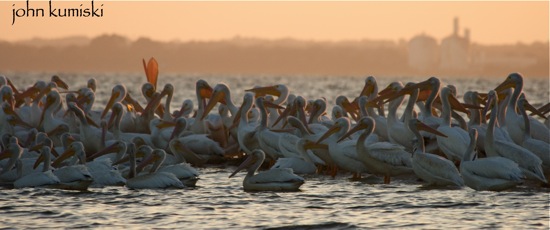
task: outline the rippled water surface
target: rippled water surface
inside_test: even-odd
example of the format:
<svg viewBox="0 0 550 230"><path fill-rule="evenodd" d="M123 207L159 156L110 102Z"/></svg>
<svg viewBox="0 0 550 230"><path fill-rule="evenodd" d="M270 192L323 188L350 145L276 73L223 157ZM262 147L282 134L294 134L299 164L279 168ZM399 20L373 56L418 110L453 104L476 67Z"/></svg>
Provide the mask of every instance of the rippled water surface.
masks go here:
<svg viewBox="0 0 550 230"><path fill-rule="evenodd" d="M351 181L348 174L341 174L334 178L322 175L305 177L306 181L299 192L269 192L247 193L242 190L243 171L233 178L228 178L235 165L199 168L201 174L198 187L180 190L130 190L124 187L91 188L85 192L38 188L18 189L0 189L0 226L23 228L74 228L83 227L116 228L129 227L133 228L238 229L248 228L339 229L370 228L473 228L549 229L550 197L548 188L543 188L532 182L504 192L480 192L467 188L425 188L414 178L395 178L390 185L381 184L380 178L369 177L359 181ZM259 77L255 78L212 76L173 76L160 76L159 85L170 82L176 86L173 109L177 109L184 99L194 99L194 86L197 79L206 79L212 86L223 81L233 89L233 100L239 104L242 100L243 90L258 85L281 83L287 84L292 92L310 98L326 97L332 104L336 95L357 96L364 83L364 78L295 77ZM135 98L139 98L140 86L146 79L141 75L114 75L92 75L62 76L73 89L84 86L89 77L97 77L99 95L94 108L100 108L106 101L114 84L124 83ZM524 88L531 102L537 106L548 102L548 80L526 79ZM456 85L460 95L469 90L487 91L501 82L504 78L493 80L472 80L443 79L446 83ZM18 87L32 84L36 79L49 80L49 74L20 74L10 77ZM379 84L383 87L393 80L410 81L425 80L421 78L378 78Z"/></svg>

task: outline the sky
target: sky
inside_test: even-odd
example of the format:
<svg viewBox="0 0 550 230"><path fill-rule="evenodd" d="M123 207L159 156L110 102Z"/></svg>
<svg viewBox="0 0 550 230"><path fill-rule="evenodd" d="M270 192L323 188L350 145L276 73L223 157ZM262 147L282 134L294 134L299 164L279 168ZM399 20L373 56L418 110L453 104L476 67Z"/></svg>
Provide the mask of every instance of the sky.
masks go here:
<svg viewBox="0 0 550 230"><path fill-rule="evenodd" d="M103 17L50 17L48 1L30 0L29 8L44 9L45 17L16 17L14 22L13 12L21 8L26 9L26 1L0 1L0 40L14 41L35 38L58 38L76 35L95 36L114 33L134 39L145 37L161 41L219 40L232 38L236 36L270 39L291 38L306 40L328 40L333 41L371 39L408 40L422 32L439 40L451 34L453 18L458 17L460 22L460 34L466 28L470 29L470 37L473 42L483 44L514 44L518 42L529 43L536 41L549 41L549 1L525 2L513 2L491 1L487 2L433 1L416 2L412 1L399 2L393 1L326 2L294 1L275 2L257 1L223 2L167 1L160 2L144 1L94 1L95 8L103 10ZM52 0L52 9L79 8L91 8L91 1L59 1ZM15 13L21 15L26 10L20 10Z"/></svg>

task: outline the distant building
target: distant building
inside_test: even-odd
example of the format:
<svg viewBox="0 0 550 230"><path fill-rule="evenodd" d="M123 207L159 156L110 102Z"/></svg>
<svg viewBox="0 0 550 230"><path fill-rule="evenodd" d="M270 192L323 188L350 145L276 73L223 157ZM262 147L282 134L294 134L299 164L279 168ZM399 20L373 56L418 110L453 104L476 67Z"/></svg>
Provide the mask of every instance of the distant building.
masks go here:
<svg viewBox="0 0 550 230"><path fill-rule="evenodd" d="M434 69L437 65L439 57L439 47L436 39L427 35L423 33L416 36L411 39L408 44L408 65L412 68L418 70L425 71Z"/></svg>
<svg viewBox="0 0 550 230"><path fill-rule="evenodd" d="M458 32L459 32L459 23L458 18L454 18L454 29L453 34L443 39L441 43L440 62L440 68L444 70L464 70L469 67L470 57L469 51L470 41L470 33L468 29L465 29L464 36L465 37L461 37Z"/></svg>

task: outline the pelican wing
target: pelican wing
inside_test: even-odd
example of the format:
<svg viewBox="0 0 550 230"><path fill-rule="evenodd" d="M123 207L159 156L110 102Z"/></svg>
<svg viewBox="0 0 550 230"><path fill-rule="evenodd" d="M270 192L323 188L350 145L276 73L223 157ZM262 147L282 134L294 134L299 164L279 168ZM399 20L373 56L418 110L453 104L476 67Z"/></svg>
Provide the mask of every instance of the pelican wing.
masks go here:
<svg viewBox="0 0 550 230"><path fill-rule="evenodd" d="M471 173L480 177L495 179L501 179L508 180L521 181L523 177L522 173L518 166L518 164L508 159L501 157L487 157L489 158L484 158L473 161L462 162L461 167L461 171L465 170Z"/></svg>
<svg viewBox="0 0 550 230"><path fill-rule="evenodd" d="M448 184L449 182L456 185L463 186L464 182L459 173L455 165L450 161L442 157L429 153L425 154L421 153L415 153L415 157L413 160L413 168L416 174L423 179L428 181L432 183L441 184ZM430 178L426 178L427 175Z"/></svg>
<svg viewBox="0 0 550 230"><path fill-rule="evenodd" d="M134 189L148 189L171 188L184 188L183 184L174 174L165 172L155 172L157 173L148 174L140 176L127 180L126 187Z"/></svg>
<svg viewBox="0 0 550 230"><path fill-rule="evenodd" d="M303 158L293 157L285 157L281 158L278 158L276 162L271 168L272 169L285 168L289 168L293 170L296 174L314 174L316 171L316 167L314 163L305 161Z"/></svg>
<svg viewBox="0 0 550 230"><path fill-rule="evenodd" d="M199 176L199 172L189 164L187 163L179 163L181 164L171 165L162 167L157 171L162 172L168 172L174 174L177 178L182 179L192 178L197 177Z"/></svg>
<svg viewBox="0 0 550 230"><path fill-rule="evenodd" d="M252 183L263 183L284 182L303 182L304 180L305 179L293 173L293 170L289 168L274 168L276 169L272 169L265 171L259 173L250 178L249 182Z"/></svg>
<svg viewBox="0 0 550 230"><path fill-rule="evenodd" d="M410 153L404 150L403 146L387 142L378 142L367 146L370 156L382 162L390 165L412 167L412 158Z"/></svg>
<svg viewBox="0 0 550 230"><path fill-rule="evenodd" d="M531 138L525 138L524 143L523 141L522 147L523 147L529 150L536 155L542 160L542 164L546 166L546 167L550 167L550 144L547 143L543 141Z"/></svg>
<svg viewBox="0 0 550 230"><path fill-rule="evenodd" d="M92 180L92 176L85 165L70 165L72 166L67 166L59 168L54 171L54 174L58 177L61 182L65 183L77 181L88 180Z"/></svg>
<svg viewBox="0 0 550 230"><path fill-rule="evenodd" d="M26 176L22 177L14 182L14 188L33 187L37 187L56 184L59 184L60 182L59 178L58 178L54 175L52 171L45 171L47 172L42 172L32 173Z"/></svg>
<svg viewBox="0 0 550 230"><path fill-rule="evenodd" d="M289 133L282 133L280 134L279 143L279 148L281 153L285 158L292 157L300 157L300 155L296 147L297 142L301 139L297 136Z"/></svg>

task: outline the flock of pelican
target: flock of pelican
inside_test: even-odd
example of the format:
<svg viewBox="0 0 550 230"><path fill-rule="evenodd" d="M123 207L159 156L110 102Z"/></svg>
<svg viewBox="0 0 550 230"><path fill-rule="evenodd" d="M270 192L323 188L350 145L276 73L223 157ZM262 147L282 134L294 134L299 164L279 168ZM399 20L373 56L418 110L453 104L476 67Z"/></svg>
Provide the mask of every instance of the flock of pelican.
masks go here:
<svg viewBox="0 0 550 230"><path fill-rule="evenodd" d="M132 189L195 187L200 175L196 167L244 160L229 177L244 169L248 170L243 182L244 191L297 191L305 181L302 175L321 174L353 173L352 179L359 179L365 174L383 177L384 183L391 183L391 177L416 177L426 185L469 187L473 189L499 191L512 188L527 181L534 186L547 186L550 169L550 134L547 114L550 110L548 105L537 109L529 104L523 91L523 76L513 72L498 86L488 92L466 91L462 104L457 99L457 90L453 85L442 86L438 78L432 77L422 82L393 82L379 92L375 77L367 76L362 93L352 100L340 95L328 116L326 98L307 99L293 93L283 84L247 89L240 105L234 103L229 86L220 82L212 88L205 80L198 80L195 87L197 107L188 98L176 112L169 108L175 88L169 83L161 90L157 89L158 64L152 59L144 65L148 81L140 89L147 104L140 104L124 85L115 85L104 110L92 110L96 91L96 81L92 77L85 88L73 90L56 75L49 82L39 81L25 89L18 88L6 77L0 76L1 109L0 114L1 150L0 155L0 185L18 187L45 187L84 190L91 186L125 186ZM397 112L407 97L406 107L399 116ZM383 110L388 103L388 112ZM218 112L211 112L217 106Z"/></svg>

